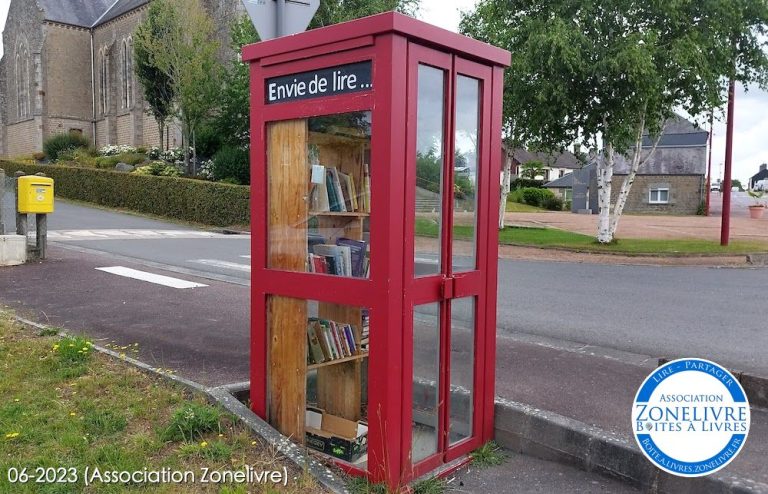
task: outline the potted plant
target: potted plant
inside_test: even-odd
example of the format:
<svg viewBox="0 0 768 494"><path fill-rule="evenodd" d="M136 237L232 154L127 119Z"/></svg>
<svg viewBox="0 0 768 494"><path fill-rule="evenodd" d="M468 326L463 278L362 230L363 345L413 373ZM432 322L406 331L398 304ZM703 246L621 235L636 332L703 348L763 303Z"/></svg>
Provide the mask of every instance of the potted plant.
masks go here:
<svg viewBox="0 0 768 494"><path fill-rule="evenodd" d="M765 208L765 204L761 201L766 191L758 190L747 190L748 194L753 198L755 202L749 206L750 216L753 219L758 219L762 218Z"/></svg>

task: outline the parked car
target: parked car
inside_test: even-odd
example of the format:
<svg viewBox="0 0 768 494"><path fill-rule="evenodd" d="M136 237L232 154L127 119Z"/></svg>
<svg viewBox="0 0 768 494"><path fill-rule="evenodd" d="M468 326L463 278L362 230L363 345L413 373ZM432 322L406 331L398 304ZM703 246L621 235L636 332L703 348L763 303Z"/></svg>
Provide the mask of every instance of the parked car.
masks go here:
<svg viewBox="0 0 768 494"><path fill-rule="evenodd" d="M720 184L711 184L710 189L710 191L715 191L719 192L720 190Z"/></svg>

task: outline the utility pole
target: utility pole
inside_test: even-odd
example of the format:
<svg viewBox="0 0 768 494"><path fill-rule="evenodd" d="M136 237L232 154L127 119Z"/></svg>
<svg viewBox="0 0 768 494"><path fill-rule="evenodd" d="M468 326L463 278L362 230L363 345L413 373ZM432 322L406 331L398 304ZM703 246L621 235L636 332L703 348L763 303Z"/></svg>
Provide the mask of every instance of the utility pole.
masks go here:
<svg viewBox="0 0 768 494"><path fill-rule="evenodd" d="M714 108L711 113L710 118L709 124L710 126L708 167L706 185L706 199L705 216L710 216L710 208L711 186L712 182L711 178L712 168L712 154L713 140L714 130L713 126L714 120Z"/></svg>
<svg viewBox="0 0 768 494"><path fill-rule="evenodd" d="M732 171L733 137L734 128L735 98L735 80L731 79L729 87L728 110L727 122L726 143L725 169L723 181L721 188L722 194L722 210L721 233L721 246L729 246L730 228L730 207L731 203Z"/></svg>

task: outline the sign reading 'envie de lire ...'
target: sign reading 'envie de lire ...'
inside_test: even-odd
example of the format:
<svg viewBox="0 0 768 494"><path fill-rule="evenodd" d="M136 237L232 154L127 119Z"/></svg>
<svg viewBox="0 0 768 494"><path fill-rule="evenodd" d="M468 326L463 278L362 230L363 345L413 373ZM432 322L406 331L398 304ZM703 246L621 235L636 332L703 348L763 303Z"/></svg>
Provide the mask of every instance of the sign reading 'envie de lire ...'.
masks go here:
<svg viewBox="0 0 768 494"><path fill-rule="evenodd" d="M321 69L313 71L277 77L266 80L266 104L280 103L366 91L373 90L372 73L372 61L367 61Z"/></svg>

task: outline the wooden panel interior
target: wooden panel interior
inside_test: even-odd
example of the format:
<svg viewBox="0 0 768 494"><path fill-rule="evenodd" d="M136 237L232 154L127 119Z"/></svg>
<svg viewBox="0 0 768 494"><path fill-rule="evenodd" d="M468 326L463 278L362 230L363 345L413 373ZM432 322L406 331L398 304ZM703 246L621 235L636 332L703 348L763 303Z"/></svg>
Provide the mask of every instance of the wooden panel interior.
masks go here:
<svg viewBox="0 0 768 494"><path fill-rule="evenodd" d="M317 369L318 406L327 412L351 420L356 421L361 419L362 390L361 367L361 360L356 360L337 364ZM358 308L320 302L318 310L319 317L350 325L354 328L356 340L360 341L362 326L362 311Z"/></svg>
<svg viewBox="0 0 768 494"><path fill-rule="evenodd" d="M270 247L268 264L271 268L298 271L304 271L307 254L306 221L308 210L306 198L307 156L306 138L307 134L307 120L295 120L270 124L268 131L269 223ZM307 307L306 301L271 296L267 311L269 338L268 386L269 420L280 432L300 442L304 440L304 410L306 402L306 341Z"/></svg>
<svg viewBox="0 0 768 494"><path fill-rule="evenodd" d="M269 373L268 384L269 422L283 434L303 444L305 421L304 411L306 404L306 347L307 305L306 301L274 296L270 296L267 313L269 330Z"/></svg>

